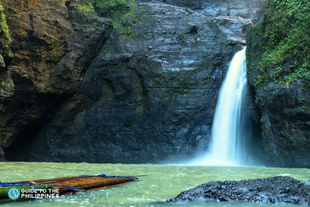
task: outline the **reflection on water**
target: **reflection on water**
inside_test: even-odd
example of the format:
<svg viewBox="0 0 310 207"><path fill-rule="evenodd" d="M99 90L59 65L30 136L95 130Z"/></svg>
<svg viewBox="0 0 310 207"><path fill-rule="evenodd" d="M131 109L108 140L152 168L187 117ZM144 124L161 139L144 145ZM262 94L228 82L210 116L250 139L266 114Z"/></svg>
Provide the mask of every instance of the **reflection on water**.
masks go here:
<svg viewBox="0 0 310 207"><path fill-rule="evenodd" d="M91 191L70 196L63 196L58 199L48 199L25 202L21 202L2 204L1 207L6 206L13 207L17 206L24 207L32 206L36 207L64 207L68 206L87 207L130 206L178 207L182 206L191 207L197 206L218 207L261 207L264 205L252 204L199 203L165 204L164 201L177 195L182 191L189 189L206 182L221 180L236 180L260 178L264 178L279 175L287 175L304 182L309 180L310 169L269 168L231 167L184 166L174 165L136 165L114 164L93 164L81 163L77 164L71 163L41 163L7 162L9 163L0 162L0 181L7 182L35 179L51 178L67 176L104 173L112 175L130 175L139 177L142 181L140 182L133 182L120 187L96 191Z"/></svg>

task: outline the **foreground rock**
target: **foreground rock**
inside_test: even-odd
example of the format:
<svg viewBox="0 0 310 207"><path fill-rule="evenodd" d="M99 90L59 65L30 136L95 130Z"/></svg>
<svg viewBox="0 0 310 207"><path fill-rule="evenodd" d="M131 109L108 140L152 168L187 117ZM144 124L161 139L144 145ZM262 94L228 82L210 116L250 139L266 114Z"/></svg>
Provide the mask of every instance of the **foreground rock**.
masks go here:
<svg viewBox="0 0 310 207"><path fill-rule="evenodd" d="M181 193L176 197L169 200L166 202L200 201L205 202L209 201L214 202L244 202L268 204L287 204L310 205L310 199L309 195L310 191L310 186L306 185L303 183L290 177L283 177L282 176L269 178L237 181L216 181L203 184L197 187Z"/></svg>

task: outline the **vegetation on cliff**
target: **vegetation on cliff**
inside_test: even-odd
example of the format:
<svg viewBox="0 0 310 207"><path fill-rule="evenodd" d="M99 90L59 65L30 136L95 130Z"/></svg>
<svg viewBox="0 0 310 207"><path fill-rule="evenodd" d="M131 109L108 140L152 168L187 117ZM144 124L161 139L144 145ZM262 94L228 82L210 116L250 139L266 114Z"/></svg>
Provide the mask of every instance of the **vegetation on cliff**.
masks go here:
<svg viewBox="0 0 310 207"><path fill-rule="evenodd" d="M310 24L310 2L307 0L270 0L267 7L267 13L259 24L253 27L252 37L258 37L263 31L264 35L260 37L260 41L257 46L261 47L263 53L262 58L257 67L258 75L256 79L255 87L259 87L271 81L289 86L290 84L299 79L310 81L310 31L308 27ZM257 42L259 40L253 40Z"/></svg>
<svg viewBox="0 0 310 207"><path fill-rule="evenodd" d="M141 18L136 9L138 6L136 0L93 0L94 7L98 14L100 16L108 18L112 20L114 29L118 32L121 39L132 40L133 40L136 33L132 28L134 24L138 21L141 21Z"/></svg>
<svg viewBox="0 0 310 207"><path fill-rule="evenodd" d="M12 56L12 54L10 46L10 41L11 39L9 34L9 30L7 25L6 18L4 13L4 9L1 3L0 4L0 54L10 56Z"/></svg>

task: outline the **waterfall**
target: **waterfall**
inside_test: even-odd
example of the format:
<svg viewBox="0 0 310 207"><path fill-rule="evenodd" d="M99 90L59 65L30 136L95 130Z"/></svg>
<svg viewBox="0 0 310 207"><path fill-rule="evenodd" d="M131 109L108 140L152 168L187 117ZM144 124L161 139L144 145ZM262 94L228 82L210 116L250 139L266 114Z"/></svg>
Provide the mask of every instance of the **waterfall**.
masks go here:
<svg viewBox="0 0 310 207"><path fill-rule="evenodd" d="M211 141L207 153L193 162L192 164L205 165L220 165L224 166L231 165L244 165L246 158L246 152L245 141L242 136L244 127L241 123L242 104L244 103L247 79L246 72L246 47L244 49L236 53L231 62L225 79L221 87L216 108L212 129Z"/></svg>

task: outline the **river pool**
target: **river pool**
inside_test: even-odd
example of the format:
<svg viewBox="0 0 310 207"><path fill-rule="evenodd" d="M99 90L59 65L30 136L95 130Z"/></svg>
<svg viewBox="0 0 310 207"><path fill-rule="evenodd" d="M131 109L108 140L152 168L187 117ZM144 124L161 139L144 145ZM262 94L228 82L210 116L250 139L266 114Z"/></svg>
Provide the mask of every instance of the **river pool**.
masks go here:
<svg viewBox="0 0 310 207"><path fill-rule="evenodd" d="M49 199L1 204L1 207L7 206L10 207L25 207L29 206L38 207L85 207L109 207L120 206L167 207L176 207L185 206L192 207L196 206L217 207L262 207L266 205L258 204L239 204L217 203L196 203L166 204L165 200L176 196L182 191L195 187L205 182L223 180L236 180L260 178L264 178L279 175L287 175L304 182L310 179L310 169L278 168L254 167L219 167L197 166L165 165L139 165L117 164L99 164L77 163L52 163L0 162L0 181L5 182L9 182L34 179L39 179L90 174L99 174L103 173L113 175L132 175L140 178L141 182L133 182L119 187L97 191L91 191L70 196L65 196L55 199Z"/></svg>

